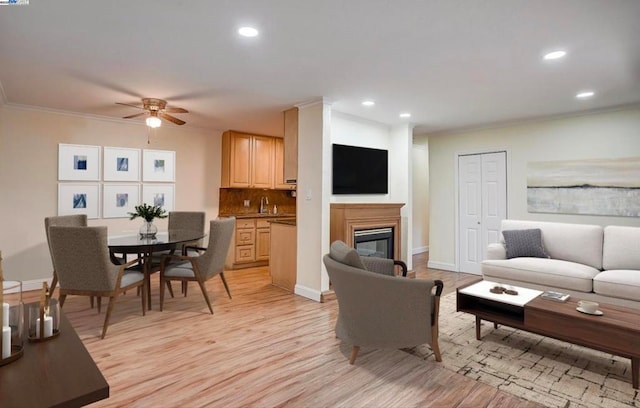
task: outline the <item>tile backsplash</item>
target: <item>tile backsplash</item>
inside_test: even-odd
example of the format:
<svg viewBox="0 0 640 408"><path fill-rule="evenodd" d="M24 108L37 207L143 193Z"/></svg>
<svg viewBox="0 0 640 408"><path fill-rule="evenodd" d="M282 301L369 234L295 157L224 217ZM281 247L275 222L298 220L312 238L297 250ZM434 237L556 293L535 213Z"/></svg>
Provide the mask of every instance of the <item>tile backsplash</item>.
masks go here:
<svg viewBox="0 0 640 408"><path fill-rule="evenodd" d="M220 188L220 194L219 211L220 215L254 214L259 212L260 203L261 197L266 197L269 203L266 207L272 213L275 204L279 214L296 214L296 198L291 195L293 191L285 190L272 190L252 189L230 188ZM244 204L245 200L249 200L249 206L245 208Z"/></svg>

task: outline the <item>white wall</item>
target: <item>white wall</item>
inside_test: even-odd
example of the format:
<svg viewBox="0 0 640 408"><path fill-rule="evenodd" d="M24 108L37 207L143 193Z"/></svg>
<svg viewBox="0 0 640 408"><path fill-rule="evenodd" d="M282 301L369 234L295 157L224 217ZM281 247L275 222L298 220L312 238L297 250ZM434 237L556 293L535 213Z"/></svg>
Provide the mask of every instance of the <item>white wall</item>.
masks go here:
<svg viewBox="0 0 640 408"><path fill-rule="evenodd" d="M147 144L148 128L142 124L134 121L110 120L2 105L0 109L0 215L0 247L4 260L3 265L6 278L26 281L51 278L52 268L44 228L44 217L57 215L57 176L58 144L63 143L165 150L176 151L176 187L175 210L206 210L208 220L218 215L218 194L220 182L220 134L186 129L166 124L152 133L151 144ZM101 219L89 220L89 225L107 225L111 234L137 232L141 220L132 221L125 219ZM166 220L158 220L159 229L166 228Z"/></svg>
<svg viewBox="0 0 640 408"><path fill-rule="evenodd" d="M320 302L321 293L329 289L329 281L327 272L322 263L322 256L329 251L329 218L330 170L328 158L330 157L330 135L331 107L322 100L299 107L298 120L298 138L297 215L297 280L294 293Z"/></svg>
<svg viewBox="0 0 640 408"><path fill-rule="evenodd" d="M429 266L455 269L456 193L455 171L457 154L478 151L507 150L508 218L515 219L535 220L606 225L623 225L640 226L640 218L622 217L527 213L526 184L527 163L531 161L543 161L606 158L640 157L640 106L622 110L553 119L504 127L465 132L429 135L430 191L429 195L430 217Z"/></svg>
<svg viewBox="0 0 640 408"><path fill-rule="evenodd" d="M413 242L412 253L415 254L428 251L429 239L429 160L428 140L427 137L415 137L412 150L413 162L412 170L413 174L412 191L413 212L412 223L412 234Z"/></svg>

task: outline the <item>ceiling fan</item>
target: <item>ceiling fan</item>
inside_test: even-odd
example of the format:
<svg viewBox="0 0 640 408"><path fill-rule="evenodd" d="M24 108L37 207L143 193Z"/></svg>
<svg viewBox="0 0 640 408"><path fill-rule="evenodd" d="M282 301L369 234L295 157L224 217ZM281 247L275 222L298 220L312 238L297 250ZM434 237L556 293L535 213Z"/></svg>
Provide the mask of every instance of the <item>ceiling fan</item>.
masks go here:
<svg viewBox="0 0 640 408"><path fill-rule="evenodd" d="M167 106L167 102L163 99L151 98L142 98L142 106L124 103L116 102L116 104L133 107L147 111L123 117L125 119L135 118L144 115L148 115L146 122L147 126L154 128L161 126L161 119L163 119L178 125L184 125L186 122L167 113L188 113L188 110L178 107L173 107Z"/></svg>

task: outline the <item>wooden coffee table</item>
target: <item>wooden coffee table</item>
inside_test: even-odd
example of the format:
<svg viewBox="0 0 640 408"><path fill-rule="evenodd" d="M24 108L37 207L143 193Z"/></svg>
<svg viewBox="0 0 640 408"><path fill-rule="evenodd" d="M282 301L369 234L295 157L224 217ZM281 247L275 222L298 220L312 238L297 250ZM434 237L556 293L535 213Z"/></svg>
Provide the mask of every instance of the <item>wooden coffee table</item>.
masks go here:
<svg viewBox="0 0 640 408"><path fill-rule="evenodd" d="M571 298L564 303L556 302L539 297L542 292L518 287L513 287L520 294L516 296L504 294L493 294L487 290L498 283L481 281L457 289L457 310L475 315L476 319L476 338L481 339L480 320L492 321L495 327L500 324L620 356L631 359L632 383L633 389L638 389L640 380L640 310L612 305L600 304L599 309L603 312L602 316L587 315L576 310L578 299Z"/></svg>

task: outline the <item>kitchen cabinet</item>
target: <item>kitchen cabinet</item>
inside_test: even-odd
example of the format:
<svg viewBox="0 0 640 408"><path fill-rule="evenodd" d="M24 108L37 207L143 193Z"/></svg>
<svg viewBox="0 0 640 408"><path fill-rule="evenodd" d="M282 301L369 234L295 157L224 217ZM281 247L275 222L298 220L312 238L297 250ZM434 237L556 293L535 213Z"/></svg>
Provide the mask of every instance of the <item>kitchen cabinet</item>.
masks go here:
<svg viewBox="0 0 640 408"><path fill-rule="evenodd" d="M274 164L275 160L274 149L275 143L273 137L248 134L234 131L225 131L222 137L222 152L221 187L244 188L274 188Z"/></svg>
<svg viewBox="0 0 640 408"><path fill-rule="evenodd" d="M236 224L231 246L229 250L225 264L226 269L238 269L256 266L266 265L269 263L270 243L270 227L269 222L272 218L258 217L260 218L248 218L236 219Z"/></svg>
<svg viewBox="0 0 640 408"><path fill-rule="evenodd" d="M284 140L280 138L274 138L274 148L275 156L274 161L275 165L274 174L275 175L274 186L275 189L288 190L296 190L296 184L289 184L285 182L284 171Z"/></svg>
<svg viewBox="0 0 640 408"><path fill-rule="evenodd" d="M296 107L284 111L284 180L288 183L295 184L297 180L298 158L298 108Z"/></svg>
<svg viewBox="0 0 640 408"><path fill-rule="evenodd" d="M255 243L256 248L255 261L269 261L270 241L270 224L268 220L262 219L258 219L256 222L256 236Z"/></svg>
<svg viewBox="0 0 640 408"><path fill-rule="evenodd" d="M294 291L295 286L297 279L297 233L295 221L283 222L271 222L270 268L273 285L284 289L290 292Z"/></svg>

